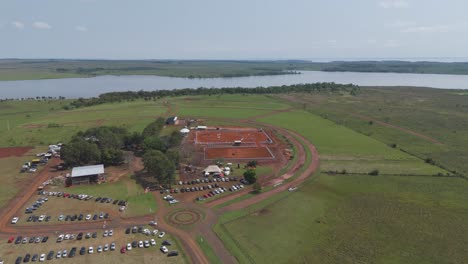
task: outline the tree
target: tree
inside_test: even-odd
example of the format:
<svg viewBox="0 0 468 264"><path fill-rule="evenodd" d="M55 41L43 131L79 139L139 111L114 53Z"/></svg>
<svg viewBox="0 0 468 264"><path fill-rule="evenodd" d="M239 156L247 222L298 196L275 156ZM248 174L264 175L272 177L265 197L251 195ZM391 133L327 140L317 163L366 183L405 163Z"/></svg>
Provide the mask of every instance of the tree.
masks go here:
<svg viewBox="0 0 468 264"><path fill-rule="evenodd" d="M373 170L367 174L374 176L380 175L379 174L379 170L377 169L375 169Z"/></svg>
<svg viewBox="0 0 468 264"><path fill-rule="evenodd" d="M177 131L173 131L170 135L167 140L167 144L168 148L170 148L175 147L180 145L182 140L182 134Z"/></svg>
<svg viewBox="0 0 468 264"><path fill-rule="evenodd" d="M142 136L145 138L151 136L158 136L163 127L165 123L165 120L161 117L160 117L153 122L147 125L144 129L142 133Z"/></svg>
<svg viewBox="0 0 468 264"><path fill-rule="evenodd" d="M256 160L252 160L247 163L247 167L249 167L256 168L257 164L257 161Z"/></svg>
<svg viewBox="0 0 468 264"><path fill-rule="evenodd" d="M166 144L156 135L154 136L150 136L145 138L143 142L143 147L145 151L154 150L158 150L164 152L167 150Z"/></svg>
<svg viewBox="0 0 468 264"><path fill-rule="evenodd" d="M160 183L165 184L169 184L173 182L174 178L175 166L161 151L157 150L150 150L144 154L143 159L144 166L147 172L155 177Z"/></svg>
<svg viewBox="0 0 468 264"><path fill-rule="evenodd" d="M166 157L177 167L178 167L180 160L180 158L179 153L177 149L169 149L166 153Z"/></svg>
<svg viewBox="0 0 468 264"><path fill-rule="evenodd" d="M101 152L101 162L105 165L118 165L122 164L124 160L123 157L123 153L121 150L115 149L103 149Z"/></svg>
<svg viewBox="0 0 468 264"><path fill-rule="evenodd" d="M262 187L260 183L256 182L253 184L253 189L254 193L260 193L262 189Z"/></svg>
<svg viewBox="0 0 468 264"><path fill-rule="evenodd" d="M247 169L249 170L245 171L243 175L245 180L246 180L250 183L255 183L257 180L257 176L255 170L251 169Z"/></svg>
<svg viewBox="0 0 468 264"><path fill-rule="evenodd" d="M96 144L88 142L81 138L75 138L69 143L62 147L61 152L61 157L63 161L67 164L71 166L94 164L101 162L101 153L99 149Z"/></svg>

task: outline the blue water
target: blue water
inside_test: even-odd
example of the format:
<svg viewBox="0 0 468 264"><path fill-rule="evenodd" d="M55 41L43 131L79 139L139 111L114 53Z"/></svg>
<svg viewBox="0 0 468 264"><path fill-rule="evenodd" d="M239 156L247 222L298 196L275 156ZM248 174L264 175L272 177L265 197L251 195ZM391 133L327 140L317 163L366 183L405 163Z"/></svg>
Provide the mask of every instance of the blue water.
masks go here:
<svg viewBox="0 0 468 264"><path fill-rule="evenodd" d="M210 87L244 87L273 86L320 82L351 83L364 86L410 86L429 87L447 89L468 89L468 75L419 74L383 73L328 72L312 71L303 71L302 74L288 75L260 76L225 78L217 78L195 79L154 76L103 76L88 78L51 79L43 80L9 81L0 81L0 98L15 98L45 96L64 96L68 98L89 97L97 96L102 93L114 91L128 91L169 89Z"/></svg>

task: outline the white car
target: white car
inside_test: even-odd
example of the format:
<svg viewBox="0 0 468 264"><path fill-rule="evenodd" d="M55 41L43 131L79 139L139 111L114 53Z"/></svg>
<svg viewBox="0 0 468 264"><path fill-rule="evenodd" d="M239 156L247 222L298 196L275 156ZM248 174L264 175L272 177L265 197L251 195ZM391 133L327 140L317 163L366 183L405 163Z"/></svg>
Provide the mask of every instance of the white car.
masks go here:
<svg viewBox="0 0 468 264"><path fill-rule="evenodd" d="M88 214L85 219L86 221L87 219L87 221L91 219L91 214Z"/></svg>
<svg viewBox="0 0 468 264"><path fill-rule="evenodd" d="M160 250L164 253L168 253L168 250L166 246L162 246L161 248L160 246Z"/></svg>
<svg viewBox="0 0 468 264"><path fill-rule="evenodd" d="M144 244L143 245L143 241L139 241L138 243L138 247L141 248L143 248Z"/></svg>
<svg viewBox="0 0 468 264"><path fill-rule="evenodd" d="M58 221L63 221L64 219L64 215L60 215L58 218Z"/></svg>
<svg viewBox="0 0 468 264"><path fill-rule="evenodd" d="M88 250L88 254L93 254L94 252L94 250L92 246L90 246Z"/></svg>
<svg viewBox="0 0 468 264"><path fill-rule="evenodd" d="M132 248L131 243L128 243L127 246L127 250L131 250Z"/></svg>
<svg viewBox="0 0 468 264"><path fill-rule="evenodd" d="M108 236L113 236L113 229L111 229L110 231L109 229Z"/></svg>
<svg viewBox="0 0 468 264"><path fill-rule="evenodd" d="M153 247L154 245L155 247L156 243L155 239L151 239L150 242Z"/></svg>
<svg viewBox="0 0 468 264"><path fill-rule="evenodd" d="M19 218L20 217L13 217L11 221L11 224L16 224L18 222Z"/></svg>
<svg viewBox="0 0 468 264"><path fill-rule="evenodd" d="M38 219L39 223L40 222L44 221L45 217L45 215L40 215Z"/></svg>
<svg viewBox="0 0 468 264"><path fill-rule="evenodd" d="M160 232L158 237L161 238L163 238L165 236L165 232Z"/></svg>
<svg viewBox="0 0 468 264"><path fill-rule="evenodd" d="M64 240L69 240L70 238L70 234L66 234L64 237Z"/></svg>
<svg viewBox="0 0 468 264"><path fill-rule="evenodd" d="M104 250L103 249L101 245L100 244L97 248L97 252L100 253Z"/></svg>
<svg viewBox="0 0 468 264"><path fill-rule="evenodd" d="M144 246L145 248L149 248L150 246L150 244L148 240L145 240L144 242Z"/></svg>
<svg viewBox="0 0 468 264"><path fill-rule="evenodd" d="M115 242L112 242L110 246L110 250L113 251L114 251L116 246Z"/></svg>
<svg viewBox="0 0 468 264"><path fill-rule="evenodd" d="M63 258L67 257L68 254L66 249L62 251L62 256Z"/></svg>
<svg viewBox="0 0 468 264"><path fill-rule="evenodd" d="M45 260L46 256L47 255L43 253L43 254L40 255L39 261L42 262Z"/></svg>
<svg viewBox="0 0 468 264"><path fill-rule="evenodd" d="M108 232L106 229L103 234L103 237L107 237L108 236Z"/></svg>
<svg viewBox="0 0 468 264"><path fill-rule="evenodd" d="M154 229L152 233L153 235L154 236L158 234L158 229Z"/></svg>
<svg viewBox="0 0 468 264"><path fill-rule="evenodd" d="M62 251L59 250L57 253L56 258L58 258L56 259L61 258L62 254Z"/></svg>
<svg viewBox="0 0 468 264"><path fill-rule="evenodd" d="M175 204L179 202L178 200L174 199L175 200L171 200L170 199L169 204Z"/></svg>
<svg viewBox="0 0 468 264"><path fill-rule="evenodd" d="M105 244L103 249L104 251L108 251L109 249L109 244Z"/></svg>

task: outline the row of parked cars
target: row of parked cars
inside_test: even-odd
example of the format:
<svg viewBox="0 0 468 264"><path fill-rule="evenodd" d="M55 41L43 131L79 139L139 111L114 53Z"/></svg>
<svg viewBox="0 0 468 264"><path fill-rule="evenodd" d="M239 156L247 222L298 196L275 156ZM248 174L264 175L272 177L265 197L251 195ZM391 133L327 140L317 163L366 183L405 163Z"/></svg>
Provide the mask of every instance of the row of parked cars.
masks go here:
<svg viewBox="0 0 468 264"><path fill-rule="evenodd" d="M87 201L94 198L92 195L82 194L74 194L62 192L57 192L39 191L38 195L44 195L60 197L66 198L70 198ZM107 197L97 197L93 200L95 200L95 202L106 203L111 203L115 205L124 206L126 206L126 201L124 200L115 200L111 198Z"/></svg>
<svg viewBox="0 0 468 264"><path fill-rule="evenodd" d="M27 218L27 222L49 222L51 218L51 216L43 215L31 215Z"/></svg>
<svg viewBox="0 0 468 264"><path fill-rule="evenodd" d="M152 230L144 228L143 226L132 226L134 227L130 227L126 228L125 233L126 234L130 234L130 233L134 234L135 233L139 233L144 234L149 236L150 235L156 236L156 234L159 238L163 238L164 237L166 233L163 231L159 232L159 230L157 229Z"/></svg>
<svg viewBox="0 0 468 264"><path fill-rule="evenodd" d="M222 182L237 181L237 177L217 177L211 178L207 178L197 179L189 181L179 181L178 184L181 185L194 185L203 183Z"/></svg>
<svg viewBox="0 0 468 264"><path fill-rule="evenodd" d="M74 240L74 239L78 240L82 240L83 236L86 239L93 238L97 238L97 232L92 232L94 233L89 232L85 234L82 232L81 232L76 235L74 234L60 234L57 238L56 242L59 243L65 240ZM108 230L104 230L103 235L103 237L109 237L113 236L114 233L112 229Z"/></svg>
<svg viewBox="0 0 468 264"><path fill-rule="evenodd" d="M9 237L8 242L9 243L19 244L36 243L45 243L47 242L49 237L47 236L42 237L40 236L33 236L29 238L20 236L16 237L16 238L12 236L13 237Z"/></svg>
<svg viewBox="0 0 468 264"><path fill-rule="evenodd" d="M66 216L62 214L63 215L58 216L58 221L75 221L75 220L79 221L86 220L86 221L102 219L107 219L109 218L109 214L107 213L101 212L98 214L93 214L95 215L89 214L85 215L81 213L79 214L70 215L66 215Z"/></svg>
<svg viewBox="0 0 468 264"><path fill-rule="evenodd" d="M38 199L37 199L32 206L26 208L25 211L26 214L29 214L38 209L46 202L48 201L48 198L46 197L42 197Z"/></svg>
<svg viewBox="0 0 468 264"><path fill-rule="evenodd" d="M47 255L44 253L40 254L33 254L32 256L28 252L24 257L18 256L14 264L26 263L30 261L35 262L37 261L42 262L46 260L51 260L55 257L56 259L67 258L73 258L76 254L77 249L78 248L74 247L68 252L66 249L57 251L56 255L52 249ZM115 251L116 247L115 241L113 243L102 246L100 245L96 247L96 252L100 253L110 251ZM91 246L87 249L83 246L78 253L81 255L85 255L87 251L89 254L93 254L95 249Z"/></svg>
<svg viewBox="0 0 468 264"><path fill-rule="evenodd" d="M154 239L150 239L152 240L138 241L140 242L134 241L131 243L127 243L127 245L122 247L120 251L122 254L137 248L148 248L151 246L156 246L156 242ZM166 247L172 245L171 241L165 240L164 240L160 248L161 252L165 254L167 253L169 257L174 256L178 256L178 251L171 251Z"/></svg>

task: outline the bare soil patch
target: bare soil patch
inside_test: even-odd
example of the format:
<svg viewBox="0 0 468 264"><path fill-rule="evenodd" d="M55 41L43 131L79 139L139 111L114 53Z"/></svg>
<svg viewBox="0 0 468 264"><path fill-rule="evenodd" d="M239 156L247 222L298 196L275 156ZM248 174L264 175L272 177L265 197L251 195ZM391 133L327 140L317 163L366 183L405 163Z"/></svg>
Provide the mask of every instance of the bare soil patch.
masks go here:
<svg viewBox="0 0 468 264"><path fill-rule="evenodd" d="M218 147L213 148L205 148L205 160L214 160L220 158L229 160L250 159L273 159L274 157L270 151L267 147L242 147L234 148Z"/></svg>
<svg viewBox="0 0 468 264"><path fill-rule="evenodd" d="M34 148L32 147L7 147L3 148L0 148L0 158L2 158L14 156L20 157L22 156L30 150Z"/></svg>

